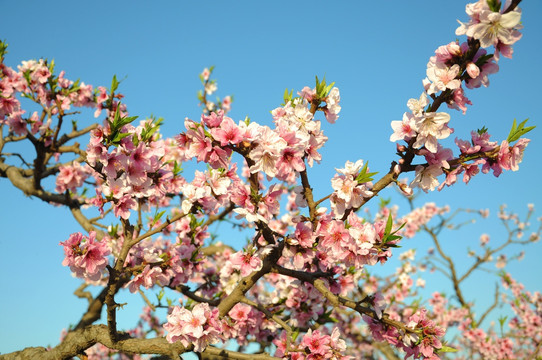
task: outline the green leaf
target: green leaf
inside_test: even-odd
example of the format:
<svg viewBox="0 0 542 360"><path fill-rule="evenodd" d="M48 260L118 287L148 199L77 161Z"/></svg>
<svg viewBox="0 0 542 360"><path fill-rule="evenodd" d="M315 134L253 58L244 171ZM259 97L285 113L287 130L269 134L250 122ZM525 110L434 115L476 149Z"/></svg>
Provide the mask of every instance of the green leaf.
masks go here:
<svg viewBox="0 0 542 360"><path fill-rule="evenodd" d="M158 301L159 302L161 301L165 294L165 293L163 289L161 289L158 294L156 294Z"/></svg>
<svg viewBox="0 0 542 360"><path fill-rule="evenodd" d="M117 79L116 75L114 75L112 80L111 89L111 93L113 93L117 90L119 83Z"/></svg>
<svg viewBox="0 0 542 360"><path fill-rule="evenodd" d="M49 70L51 74L54 72L55 63L54 59L52 59L49 65Z"/></svg>
<svg viewBox="0 0 542 360"><path fill-rule="evenodd" d="M406 224L406 222L402 224L399 228L392 232L393 220L390 212L388 217L385 230L383 236L382 240L382 244L384 244L389 247L401 247L398 245L392 244L388 244L388 242L392 242L396 240L399 240L403 237L395 234L403 228Z"/></svg>
<svg viewBox="0 0 542 360"><path fill-rule="evenodd" d="M109 235L113 237L115 237L117 235L118 229L118 224L114 225L111 225L109 230L108 231Z"/></svg>
<svg viewBox="0 0 542 360"><path fill-rule="evenodd" d="M448 346L443 345L438 351L439 353L452 352L456 352L459 350Z"/></svg>
<svg viewBox="0 0 542 360"><path fill-rule="evenodd" d="M138 118L138 116L129 116L131 117L125 116L127 117L120 118L119 122L118 120L119 127L118 127L119 129L128 124L129 124Z"/></svg>
<svg viewBox="0 0 542 360"><path fill-rule="evenodd" d="M0 40L0 59L1 59L8 53L7 50L8 45L5 41Z"/></svg>
<svg viewBox="0 0 542 360"><path fill-rule="evenodd" d="M393 219L390 212L388 217L384 234L385 236L390 235L393 224Z"/></svg>
<svg viewBox="0 0 542 360"><path fill-rule="evenodd" d="M153 219L153 225L157 222L166 211L164 210L160 212L158 212L156 213Z"/></svg>
<svg viewBox="0 0 542 360"><path fill-rule="evenodd" d="M328 97L326 96L328 95L330 91L333 87L335 83L336 82L332 82L331 84L326 87L324 93L325 93L324 97Z"/></svg>
<svg viewBox="0 0 542 360"><path fill-rule="evenodd" d="M385 207L390 204L391 200L391 198L389 198L385 199L381 197L380 200L379 206L381 209Z"/></svg>
<svg viewBox="0 0 542 360"><path fill-rule="evenodd" d="M525 120L518 125L517 126L516 119L514 119L512 127L508 136L507 140L509 143L513 142L517 140L522 136L530 131L536 127L537 126L533 126L525 128L524 126L528 120L528 119Z"/></svg>
<svg viewBox="0 0 542 360"><path fill-rule="evenodd" d="M118 144L122 139L131 135L130 133L124 133L116 132L115 135L111 141L111 143L116 144Z"/></svg>
<svg viewBox="0 0 542 360"><path fill-rule="evenodd" d="M318 98L322 99L326 97L327 95L327 87L325 77L325 75L322 81L320 82L317 76L316 77L316 94Z"/></svg>
<svg viewBox="0 0 542 360"><path fill-rule="evenodd" d="M500 0L487 0L487 3L492 12L500 12L501 7L501 3Z"/></svg>
<svg viewBox="0 0 542 360"><path fill-rule="evenodd" d="M379 172L369 173L368 172L368 163L367 161L356 178L356 181L360 184L372 181L373 180L373 176L377 174Z"/></svg>
<svg viewBox="0 0 542 360"><path fill-rule="evenodd" d="M479 135L483 135L483 134L487 133L488 129L484 126L482 128L477 130L477 132Z"/></svg>
<svg viewBox="0 0 542 360"><path fill-rule="evenodd" d="M111 133L108 139L110 144L116 145L124 138L130 135L130 133L121 133L122 127L134 121L138 116L134 116L128 117L129 116L121 117L120 114L120 101L113 117L113 121L107 120L109 124Z"/></svg>
<svg viewBox="0 0 542 360"><path fill-rule="evenodd" d="M286 87L283 97L284 101L283 105L285 105L289 102L292 101L293 97L293 88L290 92Z"/></svg>
<svg viewBox="0 0 542 360"><path fill-rule="evenodd" d="M183 169L181 165L176 161L175 160L173 170L174 176L176 176L182 173Z"/></svg>
<svg viewBox="0 0 542 360"><path fill-rule="evenodd" d="M141 134L141 137L142 141L147 142L151 139L154 133L159 129L163 122L163 118L159 118L157 119L152 118L151 122L147 122Z"/></svg>
<svg viewBox="0 0 542 360"><path fill-rule="evenodd" d="M295 341L299 335L300 334L300 330L298 329L296 329L293 334L292 337L292 339L295 343Z"/></svg>
<svg viewBox="0 0 542 360"><path fill-rule="evenodd" d="M478 59L475 64L480 68L482 68L493 56L493 54L487 54L481 56Z"/></svg>

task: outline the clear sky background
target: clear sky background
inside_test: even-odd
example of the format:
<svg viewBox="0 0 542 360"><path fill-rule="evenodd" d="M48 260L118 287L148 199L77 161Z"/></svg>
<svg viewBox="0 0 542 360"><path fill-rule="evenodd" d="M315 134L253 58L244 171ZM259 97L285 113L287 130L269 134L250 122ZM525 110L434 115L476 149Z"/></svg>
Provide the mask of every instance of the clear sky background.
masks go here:
<svg viewBox="0 0 542 360"><path fill-rule="evenodd" d="M199 74L204 67L216 65L214 76L218 81L218 96L233 94L235 99L230 116L237 121L249 116L253 121L270 125L272 120L269 111L280 105L285 88L299 90L306 85L314 87L314 75L334 81L341 91L342 112L335 126L324 121L323 128L329 140L324 149L322 164L308 171L318 197L328 194L335 168L360 158L370 162L371 171L386 172L395 156L395 144L389 141L391 120L400 120L409 98L419 98L428 59L437 47L455 40L456 19L468 21L464 8L467 1L346 1L338 2L234 1L160 1L85 1L28 2L0 0L3 16L0 25L0 38L10 43L6 63L14 68L23 60L43 58L55 59L57 72L64 69L68 78L109 87L113 74L124 80L120 87L131 115L146 117L152 114L165 118L164 136L173 136L182 130L184 117L199 119L196 93L200 88ZM0 354L29 346L56 345L62 328L77 322L87 303L71 295L81 281L70 277L69 269L62 267L63 252L58 243L80 228L65 208L55 208L35 199L27 198L4 179L0 183ZM495 239L502 233L495 216L500 204L506 203L510 209L525 214L527 202L542 205L539 157L542 153L542 114L540 89L541 75L542 1L530 0L523 3L524 36L514 47L514 58L499 61L500 72L490 78L490 87L465 92L473 104L465 114L442 107L453 116L450 124L455 130L448 143L456 137L468 140L471 131L486 126L496 141L506 138L513 119L531 118L530 123L538 126L528 137L532 139L518 172L506 172L498 179L490 175L478 175L467 185L461 184L424 196L420 201L434 201L440 206L489 208L494 219L450 237L447 246L454 256L463 256L468 243L477 244L480 233L487 232ZM542 290L540 257L542 248L540 243L529 248L525 260L510 267L510 271L532 290ZM479 299L492 291L494 280L481 277L472 283L470 299ZM142 303L130 300L125 313L118 316L122 324L133 325ZM427 244L413 240L404 247L425 248ZM96 121L92 116L79 118L80 125ZM382 196L397 198L395 190L386 190ZM480 290L482 283L488 283L489 288Z"/></svg>

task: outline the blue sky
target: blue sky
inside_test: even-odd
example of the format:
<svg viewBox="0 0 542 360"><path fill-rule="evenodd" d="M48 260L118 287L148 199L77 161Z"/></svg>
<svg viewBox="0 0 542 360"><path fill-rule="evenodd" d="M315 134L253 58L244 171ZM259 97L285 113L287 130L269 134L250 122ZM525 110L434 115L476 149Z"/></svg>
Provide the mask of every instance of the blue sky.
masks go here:
<svg viewBox="0 0 542 360"><path fill-rule="evenodd" d="M314 87L314 75L334 81L341 91L342 111L336 125L324 124L324 132L330 138L324 149L322 164L308 171L317 195L324 196L330 192L329 178L348 160L365 159L373 171L386 172L394 159L395 145L389 141L390 121L401 119L408 99L420 97L427 60L437 47L455 40L456 19L467 21L463 1L416 0L376 2L346 1L333 3L321 1L301 2L272 1L264 2L237 1L163 2L126 1L104 2L57 1L53 3L2 1L5 16L0 23L0 37L9 43L6 63L14 68L23 60L41 58L55 59L57 71L66 70L66 77L109 87L113 74L123 80L120 89L131 114L146 117L152 114L165 118L163 135L172 136L181 131L184 117L199 118L196 94L200 87L198 75L205 66L216 65L214 76L218 81L218 96L233 94L235 99L230 116L236 121L247 117L264 124L272 123L269 111L280 105L285 88L299 90L306 85ZM26 197L3 180L0 184L3 200L0 206L0 292L0 352L57 343L60 331L78 319L87 304L71 295L80 282L70 277L69 270L61 266L62 249L58 244L79 228L66 209L48 206L39 200ZM542 203L538 157L542 152L542 134L539 84L542 79L540 66L542 25L538 18L542 12L542 2L526 0L523 7L524 37L515 46L514 59L499 61L500 72L490 78L491 86L466 92L473 103L465 115L453 110L441 109L450 113L455 131L451 138L469 138L470 131L486 126L496 141L506 138L513 119L531 118L530 124L539 126L529 136L531 140L519 171L506 173L497 179L490 175L479 175L467 186L461 184L425 196L421 200L454 207L489 208L494 216L500 204L506 203L511 210L525 212L527 203ZM542 290L542 284L538 276L542 268L538 260L542 247L539 243L529 249L525 261L511 270L533 290ZM482 230L499 236L501 230L495 221L488 221L480 228L461 234L476 243ZM466 245L454 246L460 239L450 239L450 250L461 256ZM93 122L93 116L80 117L80 124ZM383 197L396 197L395 190L387 190ZM139 311L138 304L127 311Z"/></svg>

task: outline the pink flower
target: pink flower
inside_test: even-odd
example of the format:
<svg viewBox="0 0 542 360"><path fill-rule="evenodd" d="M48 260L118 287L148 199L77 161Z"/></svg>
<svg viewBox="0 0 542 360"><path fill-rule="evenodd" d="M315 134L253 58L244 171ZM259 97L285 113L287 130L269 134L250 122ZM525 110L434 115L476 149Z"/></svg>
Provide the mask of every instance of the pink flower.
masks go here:
<svg viewBox="0 0 542 360"><path fill-rule="evenodd" d="M453 97L448 103L448 107L460 110L465 114L467 109L466 105L472 105L472 102L464 95L464 91L462 87L458 87L453 93Z"/></svg>
<svg viewBox="0 0 542 360"><path fill-rule="evenodd" d="M325 116L327 121L331 123L335 123L339 116L338 115L341 109L340 102L340 94L338 88L333 87L325 100L326 101L326 105L324 109Z"/></svg>
<svg viewBox="0 0 542 360"><path fill-rule="evenodd" d="M48 68L43 64L41 60L40 59L40 63L34 71L31 76L33 80L41 84L45 84L51 75L51 74Z"/></svg>
<svg viewBox="0 0 542 360"><path fill-rule="evenodd" d="M437 144L437 140L446 138L454 131L446 125L450 120L450 115L443 112L437 113L433 112L429 112L420 117L416 118L414 124L414 130L419 133L413 146L417 148L424 146L431 152L436 152L438 147Z"/></svg>
<svg viewBox="0 0 542 360"><path fill-rule="evenodd" d="M251 306L241 303L237 303L228 313L229 316L238 323L245 323L250 320L249 319L249 315L251 312Z"/></svg>
<svg viewBox="0 0 542 360"><path fill-rule="evenodd" d="M148 264L147 264L144 269L141 273L134 276L127 285L131 293L135 293L139 290L140 286L144 286L147 290L153 286L157 283L161 284L163 286L168 285L170 277L158 266L152 267Z"/></svg>
<svg viewBox="0 0 542 360"><path fill-rule="evenodd" d="M448 161L453 159L453 154L452 150L447 148L443 148L439 143L438 146L437 151L433 153L426 151L419 151L421 152L425 152L424 155L426 160L429 165L438 165L443 168L448 169L450 168Z"/></svg>
<svg viewBox="0 0 542 360"><path fill-rule="evenodd" d="M129 195L125 195L117 201L114 205L114 214L116 217L120 217L126 220L130 217L130 210L135 210L137 206L137 204L135 200Z"/></svg>
<svg viewBox="0 0 542 360"><path fill-rule="evenodd" d="M241 271L241 276L245 277L254 271L260 270L263 264L261 260L258 256L254 256L254 254L246 253L242 251L238 251L230 257L230 260L233 265L233 268Z"/></svg>
<svg viewBox="0 0 542 360"><path fill-rule="evenodd" d="M347 255L346 250L348 248L348 244L352 241L349 231L345 228L344 223L339 221L331 221L330 225L327 228L322 234L323 238L320 242L319 246L325 251L329 253L332 256L337 259L343 259Z"/></svg>
<svg viewBox="0 0 542 360"><path fill-rule="evenodd" d="M512 11L505 14L502 14L488 10L484 10L479 14L478 23L468 26L466 33L467 36L472 37L479 40L482 48L484 48L501 43L508 45L515 43L521 36L517 30L519 23L520 25L521 13L517 11Z"/></svg>
<svg viewBox="0 0 542 360"><path fill-rule="evenodd" d="M108 263L107 257L110 253L109 245L104 241L95 241L96 233L92 231L89 233L89 237L84 236L80 233L75 233L71 235L69 239L64 242L59 242L64 248L65 258L62 263L65 266L69 266L76 276L82 278L89 280L96 281L100 279L102 275L101 273Z"/></svg>
<svg viewBox="0 0 542 360"><path fill-rule="evenodd" d="M321 334L319 330L312 331L310 328L309 330L302 340L301 345L308 348L311 354L319 354L324 355L330 350L329 341L330 337L327 335Z"/></svg>
<svg viewBox="0 0 542 360"><path fill-rule="evenodd" d="M312 89L307 86L306 86L297 94L300 96L304 99L309 102L311 102L313 98L316 94L316 90L314 88Z"/></svg>
<svg viewBox="0 0 542 360"><path fill-rule="evenodd" d="M460 67L456 64L450 67L448 67L441 63L436 63L429 62L426 73L427 73L427 78L432 82L427 92L430 95L435 93L439 91L443 91L447 89L455 90L460 87L461 81L459 78Z"/></svg>
<svg viewBox="0 0 542 360"><path fill-rule="evenodd" d="M429 190L433 191L439 184L437 177L443 173L442 168L438 165L432 165L425 167L421 165L418 165L415 170L416 170L416 174L415 179L411 182L410 187L418 187L425 192Z"/></svg>
<svg viewBox="0 0 542 360"><path fill-rule="evenodd" d="M411 110L413 115L416 116L422 116L425 111L425 109L429 103L427 95L424 91L420 96L420 98L418 99L410 99L407 103L408 108Z"/></svg>
<svg viewBox="0 0 542 360"><path fill-rule="evenodd" d="M250 168L250 172L255 173L261 171L270 177L274 177L277 175L278 171L276 164L279 158L281 152L287 145L285 141L268 127L261 127L259 145L249 153L249 157L255 162Z"/></svg>
<svg viewBox="0 0 542 360"><path fill-rule="evenodd" d="M207 81L209 79L211 71L210 73L210 70L208 68L204 68L203 72L201 74L202 79L205 81Z"/></svg>
<svg viewBox="0 0 542 360"><path fill-rule="evenodd" d="M295 236L297 243L302 247L306 248L310 248L314 245L315 237L312 230L312 226L302 222L296 224Z"/></svg>
<svg viewBox="0 0 542 360"><path fill-rule="evenodd" d="M12 114L14 112L19 109L20 104L18 100L16 98L12 97L8 97L4 98L5 97L0 96L0 118L4 117L4 116Z"/></svg>
<svg viewBox="0 0 542 360"><path fill-rule="evenodd" d="M390 137L390 141L395 142L401 140L409 141L413 137L416 135L416 131L414 129L415 126L414 121L414 117L412 113L404 112L402 121L392 121L391 126L394 132Z"/></svg>
<svg viewBox="0 0 542 360"><path fill-rule="evenodd" d="M21 111L16 111L9 114L7 121L9 125L10 131L14 131L13 132L18 135L23 135L27 133L28 131L27 126L27 122L20 116L24 114L24 110Z"/></svg>
<svg viewBox="0 0 542 360"><path fill-rule="evenodd" d="M223 98L222 102L221 107L225 114L231 110L231 104L233 100L231 96L227 96Z"/></svg>
<svg viewBox="0 0 542 360"><path fill-rule="evenodd" d="M218 318L219 314L218 308L211 310L207 303L199 303L190 311L183 307L174 307L172 313L167 316L167 322L163 327L168 333L166 336L166 340L171 343L179 341L185 346L194 345L194 351L199 352L203 351L209 344L213 344L221 340L222 325Z"/></svg>
<svg viewBox="0 0 542 360"><path fill-rule="evenodd" d="M220 123L219 127L212 128L210 131L214 138L216 140L220 142L221 146L225 146L229 144L238 145L243 139L243 135L237 125L233 121L230 117L224 117L224 120Z"/></svg>
<svg viewBox="0 0 542 360"><path fill-rule="evenodd" d="M84 181L88 176L86 169L79 163L74 161L72 165L60 166L59 169L60 170L56 180L56 186L55 190L60 193L64 193L66 190L70 190L71 192L75 192L78 187L82 186Z"/></svg>

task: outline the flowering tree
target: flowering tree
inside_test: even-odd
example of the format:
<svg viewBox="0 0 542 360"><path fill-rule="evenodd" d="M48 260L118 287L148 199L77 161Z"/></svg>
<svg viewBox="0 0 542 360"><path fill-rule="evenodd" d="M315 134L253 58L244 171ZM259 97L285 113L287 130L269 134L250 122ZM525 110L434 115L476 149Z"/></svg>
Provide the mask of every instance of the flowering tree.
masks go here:
<svg viewBox="0 0 542 360"><path fill-rule="evenodd" d="M138 358L147 353L159 358L174 358L191 351L206 359L278 359L422 358L435 359L451 357L508 359L542 357L542 296L527 291L506 272L501 272L502 286L496 289L494 305L478 316L468 295L463 293L464 280L493 261L501 269L512 257L505 251L513 244L527 244L539 240L541 227L524 237L533 211L531 207L525 220L501 210L500 215L508 235L494 242L482 234L479 251L470 251L474 262L462 274L439 239L440 232L462 225L454 222L456 213L432 204L414 205L413 190L431 191L454 185L459 177L466 183L480 172L499 176L503 170L516 171L529 141L522 136L533 128L514 121L508 138L493 142L486 128L471 132L470 139L455 139L456 149L445 148L441 141L452 135L451 116L440 110L443 105L465 112L471 104L464 91L489 85L488 76L498 71L500 57L512 58L512 45L521 38L519 2L480 1L467 6L468 22L462 23L455 33L467 39L440 46L429 60L422 94L407 103L409 109L400 121L392 121L390 141L397 143L397 153L385 175L372 173L364 160L347 161L331 180L332 192L316 200L307 169L320 162L326 138L318 115L333 125L341 110L339 89L316 77L315 88L305 87L296 94L286 91L283 104L272 111L273 128L246 120L237 122L227 116L233 100L229 96L212 103L210 96L217 90L211 67L199 75L204 89L197 95L204 111L199 121L185 119L183 131L172 139L160 136L161 118L140 120L129 114L115 76L109 89L67 79L62 71L56 76L53 63L43 59L23 62L16 70L4 64L7 46L1 43L0 120L0 175L26 194L69 209L84 230L59 241L65 255L63 265L84 282L75 294L88 300L88 309L54 348L30 348L0 357L5 359ZM435 252L417 261L413 249L400 254L401 266L393 276L379 277L370 270L377 263L384 264L397 250L403 237L413 237L424 231L435 244ZM117 329L117 293L124 288L143 297L147 304L135 329ZM397 208L384 202L375 216L359 211L385 188L396 186L413 204L408 216L398 216ZM415 299L424 282L420 272L429 267L449 277L453 298L436 293L424 304ZM509 303L516 315L507 322L506 332L482 326L490 311L500 303ZM210 225L224 221L250 238L239 251L219 235L211 233ZM82 107L91 107L102 122L81 127L75 120L67 131L66 123ZM34 158L4 150L16 142L34 148ZM202 165L193 175L185 176L182 165L193 161ZM89 284L103 289L95 296L85 290ZM239 344L237 351L224 348L221 344ZM106 324L97 324L105 308ZM415 174L412 182L405 181L409 172ZM144 294L155 291L155 302ZM77 139L89 140L82 148Z"/></svg>

